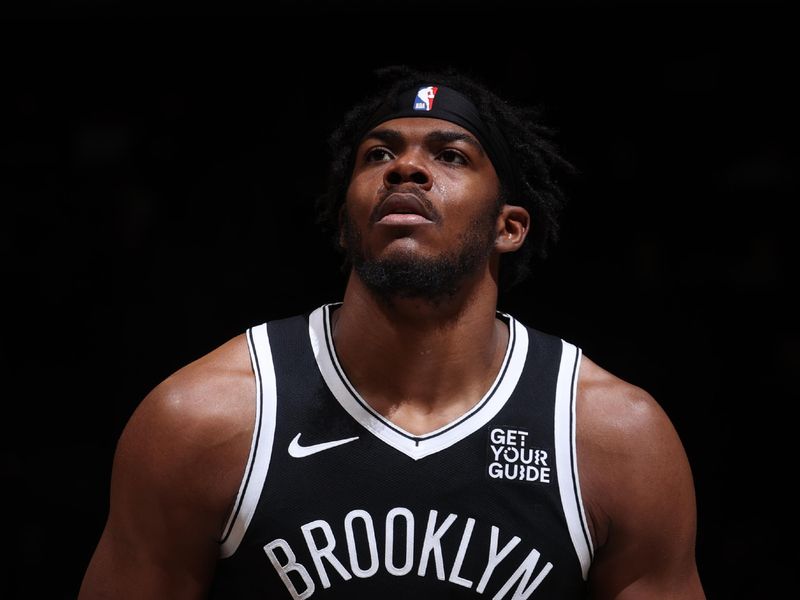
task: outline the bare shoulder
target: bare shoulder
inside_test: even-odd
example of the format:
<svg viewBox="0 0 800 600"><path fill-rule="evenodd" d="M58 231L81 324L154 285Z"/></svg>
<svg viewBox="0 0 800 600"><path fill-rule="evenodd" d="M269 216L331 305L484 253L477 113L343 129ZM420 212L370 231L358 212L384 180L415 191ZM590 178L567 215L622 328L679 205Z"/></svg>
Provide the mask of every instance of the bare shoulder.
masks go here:
<svg viewBox="0 0 800 600"><path fill-rule="evenodd" d="M599 451L604 449L615 453L624 452L640 451L639 444L644 441L656 442L650 437L655 434L672 434L673 430L669 418L655 399L649 392L622 379L602 368L584 356L581 363L578 387L578 410L580 411L578 435L580 440Z"/></svg>
<svg viewBox="0 0 800 600"><path fill-rule="evenodd" d="M669 417L653 396L646 391L619 378L584 357L581 366L578 387L576 439L581 492L595 546L595 557L590 576L593 597L614 599L679 597L684 598L703 598L695 562L696 509L692 474L681 440Z"/></svg>
<svg viewBox="0 0 800 600"><path fill-rule="evenodd" d="M172 418L177 417L178 424L183 423L192 430L200 425L199 433L212 433L218 429L242 426L251 412L255 388L246 340L242 334L175 372L153 389L136 411L153 411L167 423L172 423Z"/></svg>
<svg viewBox="0 0 800 600"><path fill-rule="evenodd" d="M218 543L237 493L249 451L255 412L255 387L245 337L238 336L208 354L179 370L157 386L141 402L127 423L117 446L111 480L110 508L106 525L83 580L79 597L83 600L136 597L190 599L205 598L219 550Z"/></svg>
<svg viewBox="0 0 800 600"><path fill-rule="evenodd" d="M585 357L581 365L578 389L577 440L581 485L597 542L601 544L606 540L609 521L616 514L623 515L638 511L649 514L656 514L657 495L662 492L674 499L674 493L684 490L686 505L694 502L692 481L687 459L680 439L669 417L653 396L645 390L619 378Z"/></svg>
<svg viewBox="0 0 800 600"><path fill-rule="evenodd" d="M223 514L236 492L249 450L255 415L255 385L245 336L240 335L174 373L154 388L135 410L121 437L117 452L117 461L133 467L127 471L145 470L152 486L185 494L207 503L204 508L215 513Z"/></svg>

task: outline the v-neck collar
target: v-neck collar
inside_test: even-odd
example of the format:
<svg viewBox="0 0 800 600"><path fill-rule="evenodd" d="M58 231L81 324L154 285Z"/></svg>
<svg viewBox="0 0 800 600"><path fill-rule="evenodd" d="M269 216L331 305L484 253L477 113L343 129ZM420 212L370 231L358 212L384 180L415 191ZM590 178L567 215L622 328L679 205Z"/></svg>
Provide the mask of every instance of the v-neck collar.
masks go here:
<svg viewBox="0 0 800 600"><path fill-rule="evenodd" d="M522 372L527 354L528 338L526 329L508 314L498 312L498 316L506 320L509 330L508 344L501 368L491 387L479 402L467 412L437 430L421 435L414 435L397 426L374 410L359 394L347 377L340 364L334 347L331 326L331 311L341 303L332 303L321 306L312 312L309 319L309 337L319 369L326 384L335 398L350 415L365 428L387 444L415 460L428 456L451 446L476 431L487 423L501 410L514 390Z"/></svg>

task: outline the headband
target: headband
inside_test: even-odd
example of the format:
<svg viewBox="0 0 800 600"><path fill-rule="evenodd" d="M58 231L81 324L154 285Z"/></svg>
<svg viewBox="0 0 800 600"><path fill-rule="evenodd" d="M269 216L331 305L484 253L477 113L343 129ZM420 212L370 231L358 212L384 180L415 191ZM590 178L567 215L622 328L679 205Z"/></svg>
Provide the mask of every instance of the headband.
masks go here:
<svg viewBox="0 0 800 600"><path fill-rule="evenodd" d="M449 87L432 85L408 89L384 101L366 123L361 137L381 123L398 118L426 117L445 120L459 125L474 135L486 152L496 171L501 182L511 190L516 188L516 173L507 141L501 130L492 123L488 123L482 118L478 109L471 100L459 92Z"/></svg>

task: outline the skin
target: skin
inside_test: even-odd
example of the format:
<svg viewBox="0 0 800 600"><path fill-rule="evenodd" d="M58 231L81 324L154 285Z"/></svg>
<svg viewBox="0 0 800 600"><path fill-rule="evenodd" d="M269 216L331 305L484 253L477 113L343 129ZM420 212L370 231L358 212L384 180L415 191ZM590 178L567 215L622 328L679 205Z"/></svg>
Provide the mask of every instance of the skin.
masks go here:
<svg viewBox="0 0 800 600"><path fill-rule="evenodd" d="M236 496L248 454L254 419L254 383L245 338L241 335L167 378L142 401L122 434L114 460L109 518L86 573L78 599L196 599L205 597L214 571L219 539ZM705 598L694 557L696 514L692 475L682 444L666 414L647 392L619 379L584 357L579 375L577 405L577 444L581 489L596 553L589 577L589 597L598 600L700 600ZM530 215L521 207L505 204L494 222L494 240L482 261L453 294L436 299L384 297L371 290L351 272L341 308L334 313L333 333L339 359L352 383L373 408L414 435L431 432L466 412L481 398L498 373L508 339L507 327L495 317L499 257L520 248L530 227ZM500 187L493 166L475 139L459 126L435 119L409 118L384 122L360 144L344 213L360 234L361 251L373 257L433 257L453 247L462 232L493 205ZM389 191L423 193L435 210L434 220L391 214L376 223L372 212Z"/></svg>

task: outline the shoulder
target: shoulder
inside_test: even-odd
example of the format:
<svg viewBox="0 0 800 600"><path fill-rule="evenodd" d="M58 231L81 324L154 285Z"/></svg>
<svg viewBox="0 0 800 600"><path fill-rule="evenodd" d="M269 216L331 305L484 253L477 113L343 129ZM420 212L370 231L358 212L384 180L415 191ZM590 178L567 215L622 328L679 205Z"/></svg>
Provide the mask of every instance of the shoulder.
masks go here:
<svg viewBox="0 0 800 600"><path fill-rule="evenodd" d="M578 407L584 427L583 435L590 441L613 441L623 444L623 449L626 441L636 442L636 434L645 434L652 433L651 429L660 430L669 425L669 419L660 406L649 392L614 375L584 356L581 361L578 383Z"/></svg>
<svg viewBox="0 0 800 600"><path fill-rule="evenodd" d="M254 418L254 383L250 373L248 348L244 336L238 336L205 356L179 370L153 389L137 407L123 431L116 450L112 472L109 512L105 527L81 586L81 598L129 597L132 589L143 597L199 598L206 596L219 551L219 540L236 495L248 455Z"/></svg>
<svg viewBox="0 0 800 600"><path fill-rule="evenodd" d="M131 421L144 420L159 430L163 428L184 430L189 440L203 441L206 436L215 437L219 432L246 427L255 389L246 341L243 333L204 356L176 371L155 387L136 409Z"/></svg>
<svg viewBox="0 0 800 600"><path fill-rule="evenodd" d="M609 527L612 522L618 525L634 515L643 521L663 514L665 498L684 502L688 511L694 500L689 465L679 436L667 414L653 396L645 390L621 379L584 357L581 365L578 386L577 419L576 435L581 489L596 543L603 545L607 540ZM683 492L684 499L675 498Z"/></svg>
<svg viewBox="0 0 800 600"><path fill-rule="evenodd" d="M179 502L190 500L203 504L199 509L222 516L234 498L249 450L255 415L255 387L246 339L242 334L175 372L154 388L136 408L119 441L115 465L123 474L135 474L138 480L161 492L165 499L180 495Z"/></svg>
<svg viewBox="0 0 800 600"><path fill-rule="evenodd" d="M180 422L188 419L191 424L205 423L222 426L234 424L244 406L246 398L254 389L249 354L245 334L241 334L214 350L173 373L153 389L137 410L153 410L170 423L170 417L179 417Z"/></svg>

